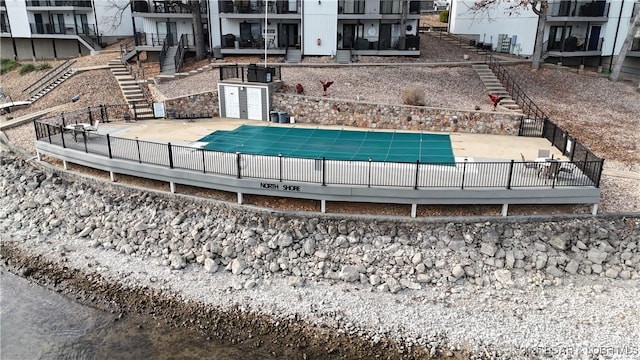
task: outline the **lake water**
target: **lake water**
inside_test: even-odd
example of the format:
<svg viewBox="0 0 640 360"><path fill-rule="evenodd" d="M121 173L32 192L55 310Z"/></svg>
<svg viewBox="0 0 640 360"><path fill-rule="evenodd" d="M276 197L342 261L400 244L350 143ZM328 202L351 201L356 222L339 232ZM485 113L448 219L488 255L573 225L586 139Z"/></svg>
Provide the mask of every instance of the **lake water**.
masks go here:
<svg viewBox="0 0 640 360"><path fill-rule="evenodd" d="M249 350L216 341L208 340L186 329L171 329L149 318L128 316L118 319L116 315L80 304L60 294L34 284L5 270L0 270L0 356L2 360L47 359L255 359L274 359L273 355L254 349Z"/></svg>

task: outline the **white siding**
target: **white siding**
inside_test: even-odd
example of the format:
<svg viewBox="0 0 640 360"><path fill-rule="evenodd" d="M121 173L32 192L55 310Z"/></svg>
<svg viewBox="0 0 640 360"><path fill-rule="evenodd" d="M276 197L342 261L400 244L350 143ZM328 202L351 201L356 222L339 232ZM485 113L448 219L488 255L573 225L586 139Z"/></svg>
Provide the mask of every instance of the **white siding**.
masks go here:
<svg viewBox="0 0 640 360"><path fill-rule="evenodd" d="M337 47L336 41L337 35L337 0L323 0L321 1L305 1L303 5L303 54L308 55L334 55Z"/></svg>
<svg viewBox="0 0 640 360"><path fill-rule="evenodd" d="M7 14L10 23L12 35L14 37L30 37L31 34L29 20L27 15L26 6L26 2L23 0L6 0L6 6Z"/></svg>
<svg viewBox="0 0 640 360"><path fill-rule="evenodd" d="M455 34L475 34L479 35L479 40L486 43L492 42L494 48L497 46L499 34L507 34L511 37L516 36L516 44L512 47L517 54L518 47L520 55L532 55L534 47L538 17L531 9L523 10L518 14L510 15L506 12L506 8L509 4L502 3L494 9L489 10L486 14L475 14L468 9L473 5L473 1L453 1L451 7L449 31Z"/></svg>
<svg viewBox="0 0 640 360"><path fill-rule="evenodd" d="M119 24L115 15L118 9L113 6L106 0L94 0L95 7L94 9L97 22L97 28L99 33L105 36L132 36L133 32L133 28L131 18L131 9L128 5L123 12ZM127 4L129 0L112 0L119 6L123 6ZM88 22L92 23L95 21L92 17Z"/></svg>

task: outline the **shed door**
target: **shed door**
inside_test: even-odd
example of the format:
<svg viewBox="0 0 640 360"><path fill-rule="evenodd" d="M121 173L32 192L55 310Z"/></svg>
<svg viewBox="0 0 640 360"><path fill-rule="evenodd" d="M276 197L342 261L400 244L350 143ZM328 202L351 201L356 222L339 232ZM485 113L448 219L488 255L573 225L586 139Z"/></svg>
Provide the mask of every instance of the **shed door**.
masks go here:
<svg viewBox="0 0 640 360"><path fill-rule="evenodd" d="M261 98L262 93L262 89L258 88L254 88L246 87L247 95L247 115L248 119L253 120L263 120L262 97Z"/></svg>
<svg viewBox="0 0 640 360"><path fill-rule="evenodd" d="M238 87L232 86L224 86L225 104L225 116L231 118L240 118L239 90Z"/></svg>

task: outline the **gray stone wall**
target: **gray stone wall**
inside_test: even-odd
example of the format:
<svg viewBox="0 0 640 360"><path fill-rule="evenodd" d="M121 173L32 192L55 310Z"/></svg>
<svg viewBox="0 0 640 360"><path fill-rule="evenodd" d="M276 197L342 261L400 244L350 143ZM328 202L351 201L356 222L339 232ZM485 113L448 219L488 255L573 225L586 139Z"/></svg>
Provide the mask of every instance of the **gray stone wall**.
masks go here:
<svg viewBox="0 0 640 360"><path fill-rule="evenodd" d="M274 93L273 98L273 110L284 111L295 117L296 122L326 125L340 125L367 128L392 129L424 131L476 133L517 136L521 115L501 113L499 112L471 111L400 105L384 105L372 103L322 98L280 93Z"/></svg>
<svg viewBox="0 0 640 360"><path fill-rule="evenodd" d="M525 287L531 284L549 286L577 276L617 279L640 279L640 223L638 218L607 218L529 219L521 222L496 219L475 222L459 219L455 222L404 221L381 218L322 216L318 214L280 214L221 203L111 186L98 180L81 180L73 174L53 171L47 167L33 167L15 156L2 156L0 161L0 230L25 229L18 234L26 237L34 226L45 230L48 237L63 236L84 239L89 246L149 259L175 270L183 269L189 264L204 272L227 271L235 275L238 288L252 288L274 275L288 276L292 285L298 286L310 281L326 280L359 283L362 288L374 291L395 293L404 289L421 289L426 287L466 284L484 287Z"/></svg>
<svg viewBox="0 0 640 360"><path fill-rule="evenodd" d="M521 115L497 112L473 111L399 105L387 105L372 103L321 98L274 92L272 100L272 110L283 111L296 118L296 122L326 125L339 125L368 128L410 130L419 131L475 133L518 136ZM219 116L219 101L217 90L178 98L164 100L167 118L178 118Z"/></svg>
<svg viewBox="0 0 640 360"><path fill-rule="evenodd" d="M219 116L218 95L217 91L212 91L198 94L194 94L183 97L164 100L166 116L168 118L189 118L193 117L197 118L210 117L215 117Z"/></svg>

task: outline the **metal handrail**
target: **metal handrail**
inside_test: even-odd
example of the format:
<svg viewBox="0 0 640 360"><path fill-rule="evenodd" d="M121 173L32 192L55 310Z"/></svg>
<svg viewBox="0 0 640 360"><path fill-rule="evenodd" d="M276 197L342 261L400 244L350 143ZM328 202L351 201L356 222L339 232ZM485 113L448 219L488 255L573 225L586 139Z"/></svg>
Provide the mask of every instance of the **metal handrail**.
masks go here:
<svg viewBox="0 0 640 360"><path fill-rule="evenodd" d="M41 90L44 86L49 84L62 73L66 72L67 69L74 64L75 64L76 60L67 60L62 64L53 69L46 74L41 78L27 87L27 88L23 89L23 92L29 92L29 97Z"/></svg>

